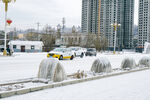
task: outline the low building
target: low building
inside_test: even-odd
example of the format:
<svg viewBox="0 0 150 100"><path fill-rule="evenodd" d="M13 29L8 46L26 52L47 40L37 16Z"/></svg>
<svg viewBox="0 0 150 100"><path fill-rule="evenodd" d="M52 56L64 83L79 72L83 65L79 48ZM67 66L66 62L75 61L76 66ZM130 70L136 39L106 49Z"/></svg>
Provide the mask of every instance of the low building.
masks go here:
<svg viewBox="0 0 150 100"><path fill-rule="evenodd" d="M15 52L42 52L43 46L43 42L39 41L21 41L17 40L19 41L10 41L8 44L11 50L12 48L14 51Z"/></svg>
<svg viewBox="0 0 150 100"><path fill-rule="evenodd" d="M93 47L97 49L98 50L104 50L108 49L108 46L106 37L102 35L100 36L99 36L96 34L92 34L88 33L90 34L76 33L70 33L66 34L62 34L61 37L59 41L57 40L56 39L55 45L59 45L57 44L69 47L70 46L78 46L88 48L93 48ZM110 49L108 50L112 50L114 49ZM117 49L118 51L118 48Z"/></svg>
<svg viewBox="0 0 150 100"><path fill-rule="evenodd" d="M18 34L18 39L23 39L24 38L24 34Z"/></svg>
<svg viewBox="0 0 150 100"><path fill-rule="evenodd" d="M85 46L86 44L87 38L87 34L77 33L70 33L66 34L63 34L61 37L61 43L60 41L61 45L68 46Z"/></svg>

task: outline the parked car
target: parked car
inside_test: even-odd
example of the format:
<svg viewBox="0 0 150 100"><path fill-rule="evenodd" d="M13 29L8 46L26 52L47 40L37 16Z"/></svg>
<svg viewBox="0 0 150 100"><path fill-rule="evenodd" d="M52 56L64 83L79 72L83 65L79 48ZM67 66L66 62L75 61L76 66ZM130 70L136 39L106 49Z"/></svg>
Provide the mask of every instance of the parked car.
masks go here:
<svg viewBox="0 0 150 100"><path fill-rule="evenodd" d="M73 60L74 56L75 55L71 52L72 51L66 48L55 48L54 50L50 51L47 55L48 58L58 58L59 60L68 59Z"/></svg>
<svg viewBox="0 0 150 100"><path fill-rule="evenodd" d="M87 50L85 54L87 56L96 56L97 54L96 49L94 48L87 48Z"/></svg>
<svg viewBox="0 0 150 100"><path fill-rule="evenodd" d="M85 52L83 48L81 47L69 47L69 49L73 52L75 57L81 57L82 58L84 56Z"/></svg>

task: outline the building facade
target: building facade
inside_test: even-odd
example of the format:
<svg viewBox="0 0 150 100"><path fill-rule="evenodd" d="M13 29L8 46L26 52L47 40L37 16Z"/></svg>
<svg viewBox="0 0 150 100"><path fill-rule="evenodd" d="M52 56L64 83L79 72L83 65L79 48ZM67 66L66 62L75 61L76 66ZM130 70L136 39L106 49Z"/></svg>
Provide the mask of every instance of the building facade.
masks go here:
<svg viewBox="0 0 150 100"><path fill-rule="evenodd" d="M43 46L44 46L43 42L39 41L21 41L18 40L14 41L10 41L8 44L10 49L14 51L15 52L42 52Z"/></svg>
<svg viewBox="0 0 150 100"><path fill-rule="evenodd" d="M139 49L143 49L144 47L145 42L150 42L150 0L139 0L139 21L138 36L138 47Z"/></svg>
<svg viewBox="0 0 150 100"><path fill-rule="evenodd" d="M115 34L114 28L110 25L116 22L119 24L121 24L121 26L117 28L117 47L126 48L131 48L132 46L133 29L134 13L134 0L82 0L82 32L85 33L90 33L104 35L107 39L109 48L113 48L114 44Z"/></svg>
<svg viewBox="0 0 150 100"><path fill-rule="evenodd" d="M78 46L85 47L85 46L87 42L87 34L77 33L67 33L69 34L65 34L61 35L61 39L59 43L60 45L67 46ZM55 43L57 43L56 41Z"/></svg>

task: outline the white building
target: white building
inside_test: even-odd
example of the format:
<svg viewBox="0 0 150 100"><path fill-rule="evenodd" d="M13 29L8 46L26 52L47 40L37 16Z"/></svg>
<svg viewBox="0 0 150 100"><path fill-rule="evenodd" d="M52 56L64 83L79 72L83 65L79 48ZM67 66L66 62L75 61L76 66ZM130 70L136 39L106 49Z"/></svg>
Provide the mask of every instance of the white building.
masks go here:
<svg viewBox="0 0 150 100"><path fill-rule="evenodd" d="M138 47L142 47L143 48L145 44L145 42L150 42L150 0L139 0L139 20L138 35Z"/></svg>
<svg viewBox="0 0 150 100"><path fill-rule="evenodd" d="M17 40L19 41L10 41L8 44L11 50L12 48L14 51L15 52L42 52L43 44L43 42L39 41L21 41Z"/></svg>

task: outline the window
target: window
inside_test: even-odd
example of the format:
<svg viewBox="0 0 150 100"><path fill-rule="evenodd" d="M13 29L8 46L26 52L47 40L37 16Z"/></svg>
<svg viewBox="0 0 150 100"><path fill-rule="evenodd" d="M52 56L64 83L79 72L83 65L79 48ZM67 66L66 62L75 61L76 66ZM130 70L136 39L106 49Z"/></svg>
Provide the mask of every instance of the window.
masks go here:
<svg viewBox="0 0 150 100"><path fill-rule="evenodd" d="M35 48L35 46L33 45L31 45L31 49L34 50Z"/></svg>
<svg viewBox="0 0 150 100"><path fill-rule="evenodd" d="M13 49L16 49L16 45L13 45Z"/></svg>

